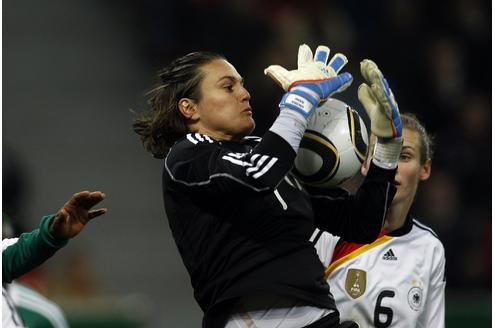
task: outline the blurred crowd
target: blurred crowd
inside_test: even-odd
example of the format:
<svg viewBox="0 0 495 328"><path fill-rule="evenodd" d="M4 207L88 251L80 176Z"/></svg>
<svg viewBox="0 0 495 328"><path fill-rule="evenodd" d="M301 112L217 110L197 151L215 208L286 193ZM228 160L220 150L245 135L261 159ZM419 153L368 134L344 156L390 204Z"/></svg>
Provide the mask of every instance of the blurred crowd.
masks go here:
<svg viewBox="0 0 495 328"><path fill-rule="evenodd" d="M143 53L153 68L158 69L174 57L194 50L209 50L224 54L245 78L247 87L251 93L258 134L263 133L272 123L281 92L262 72L270 64L279 64L290 69L295 69L298 44L306 42L313 48L320 44L329 45L333 51L345 53L350 61L346 68L355 76L354 86L340 98L362 112L355 91L360 82L359 61L368 58L375 60L383 70L396 95L402 112L414 112L424 123L435 139L435 150L431 180L421 186L414 211L419 219L433 228L445 245L447 260L447 279L449 287L491 287L491 27L491 2L484 0L457 0L442 2L422 0L338 1L310 0L306 1L216 0L197 0L166 2L148 0L130 4L137 15Z"/></svg>

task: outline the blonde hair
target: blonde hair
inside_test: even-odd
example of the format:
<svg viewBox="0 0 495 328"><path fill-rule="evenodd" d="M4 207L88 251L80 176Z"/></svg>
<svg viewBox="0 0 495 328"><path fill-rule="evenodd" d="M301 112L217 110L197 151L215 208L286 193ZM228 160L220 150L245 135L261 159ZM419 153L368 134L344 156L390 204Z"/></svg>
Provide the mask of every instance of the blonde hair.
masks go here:
<svg viewBox="0 0 495 328"><path fill-rule="evenodd" d="M418 133L420 137L420 163L423 164L428 160L433 160L433 147L434 145L433 140L433 136L429 134L426 130L424 126L414 114L410 113L404 113L400 115L401 117L403 129L407 128Z"/></svg>

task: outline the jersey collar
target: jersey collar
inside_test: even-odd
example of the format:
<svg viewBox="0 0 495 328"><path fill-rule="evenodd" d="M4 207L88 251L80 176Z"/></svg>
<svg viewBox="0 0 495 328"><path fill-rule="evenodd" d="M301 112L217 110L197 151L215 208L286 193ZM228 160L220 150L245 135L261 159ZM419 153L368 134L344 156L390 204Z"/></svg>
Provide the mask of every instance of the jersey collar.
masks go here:
<svg viewBox="0 0 495 328"><path fill-rule="evenodd" d="M409 212L408 214L405 221L405 222L403 226L389 233L387 233L388 236L397 237L405 235L411 231L413 226L413 218L411 214Z"/></svg>

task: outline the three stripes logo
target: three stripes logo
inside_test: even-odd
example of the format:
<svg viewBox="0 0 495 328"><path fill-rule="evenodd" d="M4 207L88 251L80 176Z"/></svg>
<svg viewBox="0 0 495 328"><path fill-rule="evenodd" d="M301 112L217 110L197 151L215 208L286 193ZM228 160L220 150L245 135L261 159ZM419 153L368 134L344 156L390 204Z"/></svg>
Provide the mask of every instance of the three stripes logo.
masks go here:
<svg viewBox="0 0 495 328"><path fill-rule="evenodd" d="M382 256L383 260L392 261L396 261L398 259L395 255L392 249L391 248Z"/></svg>
<svg viewBox="0 0 495 328"><path fill-rule="evenodd" d="M191 143L196 144L203 142L212 143L214 143L213 138L212 140L209 136L198 133L188 133L186 137Z"/></svg>
<svg viewBox="0 0 495 328"><path fill-rule="evenodd" d="M243 153L232 152L222 156L222 159L227 161L233 164L246 168L246 175L251 176L255 179L258 179L270 170L278 160L278 158L271 156L259 154ZM214 143L213 139L206 135L198 133L190 133L186 135L187 140L193 144L204 143ZM249 138L255 141L260 140L260 138Z"/></svg>
<svg viewBox="0 0 495 328"><path fill-rule="evenodd" d="M222 159L243 167L247 167L246 170L246 175L251 176L256 179L262 176L272 168L279 158L266 155L257 154L251 155L251 153L236 153L232 152L227 154L222 157Z"/></svg>

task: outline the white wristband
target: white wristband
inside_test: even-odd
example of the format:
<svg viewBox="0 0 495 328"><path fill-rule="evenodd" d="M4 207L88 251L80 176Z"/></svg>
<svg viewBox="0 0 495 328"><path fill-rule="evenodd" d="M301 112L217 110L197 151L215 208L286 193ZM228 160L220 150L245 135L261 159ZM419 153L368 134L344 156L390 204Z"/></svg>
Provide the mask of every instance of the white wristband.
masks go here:
<svg viewBox="0 0 495 328"><path fill-rule="evenodd" d="M399 158L402 150L403 138L399 137L397 138L388 139L382 138L378 138L377 142L375 145L373 156L373 163L378 166L385 169L394 169L397 167Z"/></svg>
<svg viewBox="0 0 495 328"><path fill-rule="evenodd" d="M308 123L304 116L300 113L296 111L286 110L282 110L270 129L269 130L277 134L287 141L292 147L297 154L299 146L307 125Z"/></svg>

